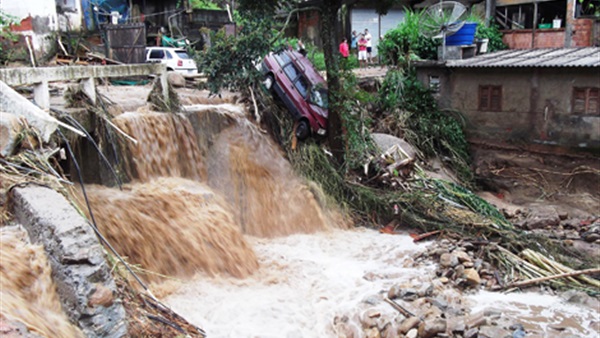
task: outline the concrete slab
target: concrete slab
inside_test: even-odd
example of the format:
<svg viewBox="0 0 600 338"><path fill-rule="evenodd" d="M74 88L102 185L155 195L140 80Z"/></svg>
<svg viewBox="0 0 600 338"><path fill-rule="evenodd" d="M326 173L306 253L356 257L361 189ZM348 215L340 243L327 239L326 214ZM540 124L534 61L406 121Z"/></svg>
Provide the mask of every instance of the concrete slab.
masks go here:
<svg viewBox="0 0 600 338"><path fill-rule="evenodd" d="M126 314L121 302L116 299L116 286L105 258L105 253L90 225L73 207L64 196L49 188L32 185L13 189L11 198L15 217L27 230L32 242L43 245L52 268L52 277L57 287L63 308L71 320L77 323L87 337L123 337L127 336ZM99 304L96 300L99 293L106 300Z"/></svg>

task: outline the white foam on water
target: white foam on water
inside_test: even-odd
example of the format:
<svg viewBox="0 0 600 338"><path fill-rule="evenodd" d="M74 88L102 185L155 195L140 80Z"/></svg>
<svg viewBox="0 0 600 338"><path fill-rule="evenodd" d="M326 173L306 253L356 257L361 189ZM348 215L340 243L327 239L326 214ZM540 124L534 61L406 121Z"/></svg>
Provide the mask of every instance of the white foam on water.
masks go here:
<svg viewBox="0 0 600 338"><path fill-rule="evenodd" d="M570 303L558 296L533 292L498 293L485 291L481 291L476 294L466 297L472 314L490 308L501 310L503 314L522 324L529 333L545 337L600 337L599 333L592 327L594 323L600 322L600 309L594 309L582 304ZM562 328L564 333L551 327Z"/></svg>
<svg viewBox="0 0 600 338"><path fill-rule="evenodd" d="M417 289L435 277L433 264L414 268L411 257L431 243L415 244L407 234L389 235L362 228L350 230L335 230L311 234L300 234L270 239L247 237L259 259L261 268L249 278L237 279L225 276L211 277L200 275L165 300L167 304L189 321L205 329L209 337L337 337L332 324L335 317L347 315L351 323L360 328L358 317L367 309L377 309L383 316L394 317L399 313L380 299L392 286L399 284ZM528 337L598 337L590 327L594 320L599 321L597 310L565 302L559 297L534 293L514 293L506 294L481 291L475 294L459 296L456 301L465 303L450 305L456 308L467 307L467 312L472 314L491 308L499 310L512 323L523 323L528 333ZM550 324L565 327L563 332L548 328ZM450 292L457 295L461 292Z"/></svg>
<svg viewBox="0 0 600 338"><path fill-rule="evenodd" d="M314 234L300 234L272 239L250 238L261 264L259 271L252 276L243 280L226 277L210 278L202 275L165 301L187 319L206 330L210 337L335 337L332 327L334 316L354 313L361 301L380 292L387 292L391 286L401 281L409 281L429 274L423 268L417 269L403 266L410 255L424 248L424 244L415 244L409 236L381 234L375 231L366 229L336 230ZM391 307L383 302L381 306L392 312Z"/></svg>

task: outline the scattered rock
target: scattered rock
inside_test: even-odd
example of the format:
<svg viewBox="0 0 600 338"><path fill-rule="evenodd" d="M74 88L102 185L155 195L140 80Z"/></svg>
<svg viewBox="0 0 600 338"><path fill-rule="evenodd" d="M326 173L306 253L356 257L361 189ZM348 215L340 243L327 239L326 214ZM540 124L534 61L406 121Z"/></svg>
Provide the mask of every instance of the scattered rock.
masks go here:
<svg viewBox="0 0 600 338"><path fill-rule="evenodd" d="M361 323L364 328L369 328L376 327L377 325L377 318L381 317L381 313L379 310L373 309L369 309L364 312L363 313L361 317Z"/></svg>
<svg viewBox="0 0 600 338"><path fill-rule="evenodd" d="M428 338L436 336L439 333L446 332L446 320L442 318L436 318L432 320L428 320L424 321L419 324L418 332L418 336L424 338Z"/></svg>
<svg viewBox="0 0 600 338"><path fill-rule="evenodd" d="M418 330L414 328L413 328L406 333L405 337L408 338L417 338L418 336Z"/></svg>
<svg viewBox="0 0 600 338"><path fill-rule="evenodd" d="M456 250L451 254L453 255L458 259L459 263L470 262L472 262L472 258L464 251L460 250Z"/></svg>
<svg viewBox="0 0 600 338"><path fill-rule="evenodd" d="M554 206L538 205L532 208L526 219L524 220L522 225L527 229L536 229L555 226L560 223L560 218Z"/></svg>
<svg viewBox="0 0 600 338"><path fill-rule="evenodd" d="M363 330L366 338L381 338L381 335L378 329L374 327Z"/></svg>
<svg viewBox="0 0 600 338"><path fill-rule="evenodd" d="M402 322L398 329L398 332L405 334L410 330L418 326L421 321L418 317L410 317L408 318Z"/></svg>
<svg viewBox="0 0 600 338"><path fill-rule="evenodd" d="M474 287L477 286L481 283L481 280L479 275L475 269L469 268L470 269L465 269L463 274L466 280L466 281L469 285Z"/></svg>
<svg viewBox="0 0 600 338"><path fill-rule="evenodd" d="M488 319L483 313L479 312L470 316L469 317L466 323L466 326L470 329L475 328L479 328L480 326L487 325L488 323Z"/></svg>
<svg viewBox="0 0 600 338"><path fill-rule="evenodd" d="M473 338L477 337L479 330L478 328L472 328L468 330L464 333L464 338Z"/></svg>
<svg viewBox="0 0 600 338"><path fill-rule="evenodd" d="M506 337L511 335L511 332L497 326L483 326L479 328L478 337L494 338L501 337Z"/></svg>
<svg viewBox="0 0 600 338"><path fill-rule="evenodd" d="M440 256L440 266L445 267L453 267L459 264L458 258L455 256L449 253L445 253Z"/></svg>

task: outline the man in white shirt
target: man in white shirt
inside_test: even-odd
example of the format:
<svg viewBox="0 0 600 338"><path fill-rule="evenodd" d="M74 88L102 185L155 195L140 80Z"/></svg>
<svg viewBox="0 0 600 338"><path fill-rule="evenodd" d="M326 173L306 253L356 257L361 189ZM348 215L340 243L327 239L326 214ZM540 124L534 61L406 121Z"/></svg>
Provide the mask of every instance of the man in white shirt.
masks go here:
<svg viewBox="0 0 600 338"><path fill-rule="evenodd" d="M367 42L367 63L370 64L372 63L372 37L368 30L369 29L365 29L364 36Z"/></svg>

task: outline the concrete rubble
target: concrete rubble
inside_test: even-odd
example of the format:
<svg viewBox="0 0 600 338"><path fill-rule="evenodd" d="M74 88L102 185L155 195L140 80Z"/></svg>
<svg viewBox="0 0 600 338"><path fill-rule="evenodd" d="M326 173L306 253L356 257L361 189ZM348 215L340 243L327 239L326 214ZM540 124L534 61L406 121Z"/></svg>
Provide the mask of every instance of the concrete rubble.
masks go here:
<svg viewBox="0 0 600 338"><path fill-rule="evenodd" d="M12 155L18 143L18 138L20 133L22 129L22 125L16 115L0 111L0 157L6 157Z"/></svg>

